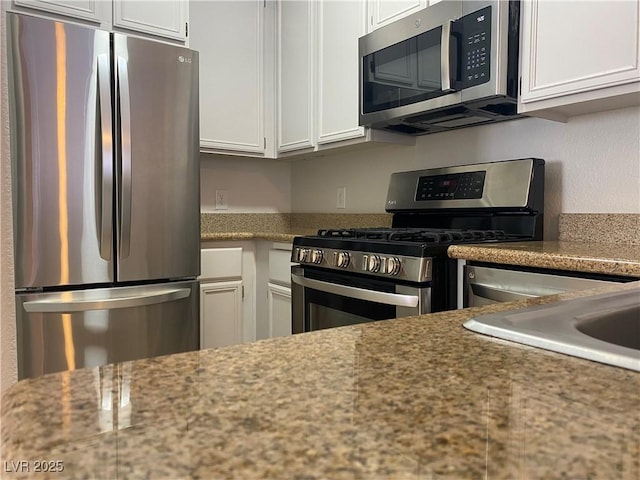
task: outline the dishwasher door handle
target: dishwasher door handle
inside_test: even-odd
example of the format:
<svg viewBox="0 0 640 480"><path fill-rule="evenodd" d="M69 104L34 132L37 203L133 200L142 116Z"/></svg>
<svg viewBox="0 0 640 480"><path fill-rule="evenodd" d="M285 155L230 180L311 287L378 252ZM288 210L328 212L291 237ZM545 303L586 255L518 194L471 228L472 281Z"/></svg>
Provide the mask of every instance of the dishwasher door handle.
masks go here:
<svg viewBox="0 0 640 480"><path fill-rule="evenodd" d="M522 292L513 291L477 283L471 283L470 285L473 295L497 302L505 302L533 298L537 297L538 295Z"/></svg>

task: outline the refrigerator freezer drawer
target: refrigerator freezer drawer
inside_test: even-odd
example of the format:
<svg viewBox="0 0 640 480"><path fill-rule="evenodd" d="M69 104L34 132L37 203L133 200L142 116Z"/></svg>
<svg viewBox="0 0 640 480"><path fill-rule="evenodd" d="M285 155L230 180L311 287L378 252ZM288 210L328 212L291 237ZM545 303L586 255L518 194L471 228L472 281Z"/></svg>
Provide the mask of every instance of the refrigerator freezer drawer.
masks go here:
<svg viewBox="0 0 640 480"><path fill-rule="evenodd" d="M23 293L16 296L17 309L18 377L22 379L50 373L194 350L199 349L199 285L196 281L141 286L52 293Z"/></svg>

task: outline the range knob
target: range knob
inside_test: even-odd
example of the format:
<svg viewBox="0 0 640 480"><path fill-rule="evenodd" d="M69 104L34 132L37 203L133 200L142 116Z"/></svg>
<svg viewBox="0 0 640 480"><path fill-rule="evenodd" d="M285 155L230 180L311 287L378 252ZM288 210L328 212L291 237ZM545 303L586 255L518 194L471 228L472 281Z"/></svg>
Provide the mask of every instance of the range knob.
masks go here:
<svg viewBox="0 0 640 480"><path fill-rule="evenodd" d="M395 257L389 257L387 260L387 272L391 275L398 275L401 269L401 261L399 258Z"/></svg>
<svg viewBox="0 0 640 480"><path fill-rule="evenodd" d="M349 266L350 260L350 256L348 252L338 252L336 258L336 265L340 268L346 268Z"/></svg>
<svg viewBox="0 0 640 480"><path fill-rule="evenodd" d="M298 262L307 262L308 260L310 250L306 248L298 248L297 251L297 255L296 257Z"/></svg>
<svg viewBox="0 0 640 480"><path fill-rule="evenodd" d="M311 252L311 262L315 264L319 264L322 262L323 258L323 251L318 249L316 249Z"/></svg>
<svg viewBox="0 0 640 480"><path fill-rule="evenodd" d="M366 268L369 272L376 273L380 271L381 264L381 260L380 256L376 255L369 255L367 261Z"/></svg>

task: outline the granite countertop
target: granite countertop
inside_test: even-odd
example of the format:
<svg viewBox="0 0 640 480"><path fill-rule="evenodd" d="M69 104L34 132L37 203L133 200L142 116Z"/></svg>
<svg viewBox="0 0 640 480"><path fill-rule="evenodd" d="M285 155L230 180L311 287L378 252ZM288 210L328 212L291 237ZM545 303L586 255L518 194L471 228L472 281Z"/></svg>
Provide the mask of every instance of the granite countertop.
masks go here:
<svg viewBox="0 0 640 480"><path fill-rule="evenodd" d="M292 243L295 236L303 234L285 233L261 232L206 232L201 234L201 242L213 241L236 240L265 240L288 243Z"/></svg>
<svg viewBox="0 0 640 480"><path fill-rule="evenodd" d="M399 479L554 478L637 479L640 475L640 373L482 336L462 328L461 323L474 315L637 286L635 282L587 291L332 329L234 346L48 375L14 384L2 397L2 453L4 478L78 478ZM64 468L62 475L34 473L35 460L59 461ZM30 472L14 473L19 461L27 462Z"/></svg>
<svg viewBox="0 0 640 480"><path fill-rule="evenodd" d="M453 245L448 248L448 255L453 258L493 263L593 273L640 277L640 245L611 244L564 241L529 241L525 242L509 242L490 244L483 244Z"/></svg>

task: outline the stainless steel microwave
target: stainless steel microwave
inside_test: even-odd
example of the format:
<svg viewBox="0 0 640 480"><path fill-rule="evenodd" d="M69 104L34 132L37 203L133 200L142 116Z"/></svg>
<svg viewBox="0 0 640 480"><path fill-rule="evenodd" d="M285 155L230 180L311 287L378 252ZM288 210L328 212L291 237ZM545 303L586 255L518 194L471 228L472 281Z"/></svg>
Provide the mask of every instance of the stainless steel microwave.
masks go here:
<svg viewBox="0 0 640 480"><path fill-rule="evenodd" d="M520 5L518 1L488 0L444 0L359 38L360 125L416 135L425 134L516 118L517 114Z"/></svg>

